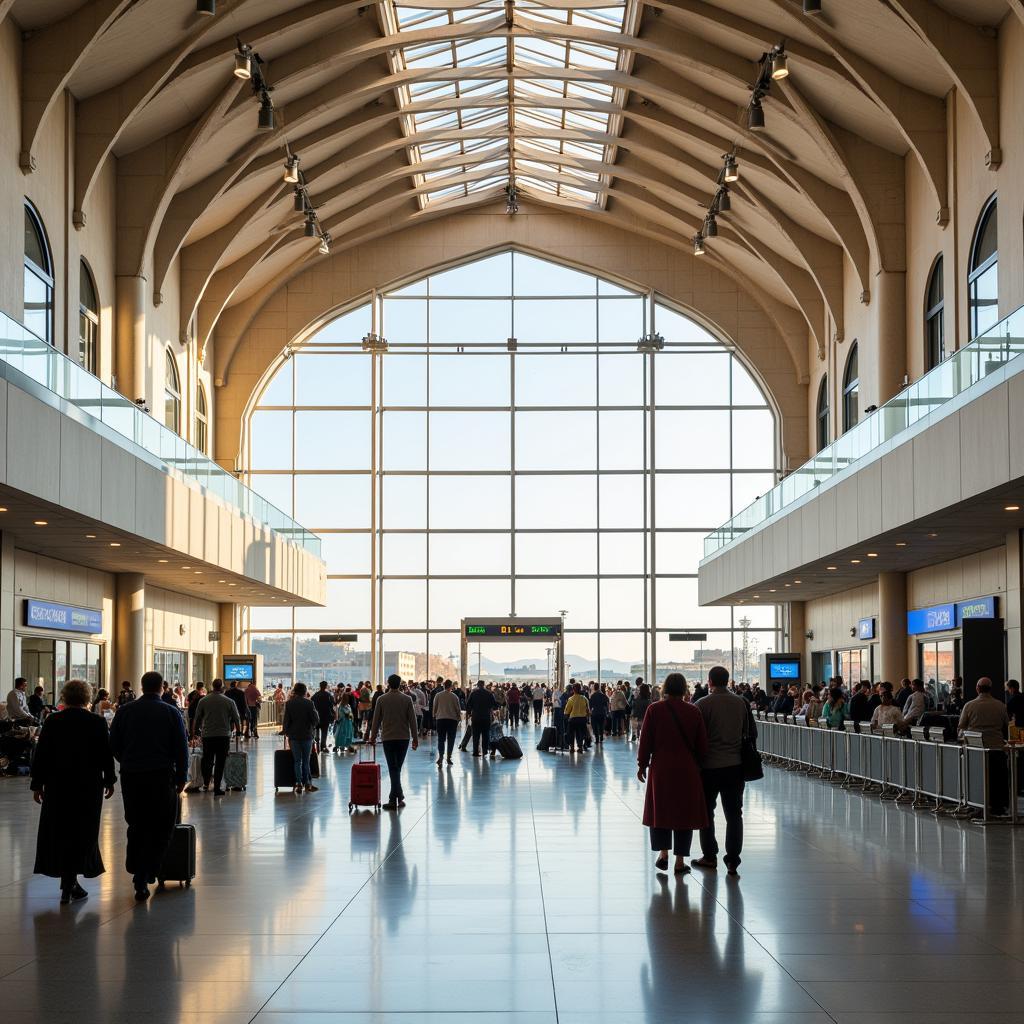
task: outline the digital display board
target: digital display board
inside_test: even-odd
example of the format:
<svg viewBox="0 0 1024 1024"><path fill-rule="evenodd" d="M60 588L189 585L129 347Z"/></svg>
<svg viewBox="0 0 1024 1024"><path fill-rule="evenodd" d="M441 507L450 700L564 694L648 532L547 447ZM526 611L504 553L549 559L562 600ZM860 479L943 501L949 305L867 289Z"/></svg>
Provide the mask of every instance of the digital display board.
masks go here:
<svg viewBox="0 0 1024 1024"><path fill-rule="evenodd" d="M25 602L25 625L29 627L89 634L100 634L103 630L101 611L28 598Z"/></svg>
<svg viewBox="0 0 1024 1024"><path fill-rule="evenodd" d="M226 663L224 666L224 678L229 681L252 681L254 678L254 665L250 662L243 663Z"/></svg>
<svg viewBox="0 0 1024 1024"><path fill-rule="evenodd" d="M875 618L865 618L858 621L858 631L857 635L859 639L875 639Z"/></svg>
<svg viewBox="0 0 1024 1024"><path fill-rule="evenodd" d="M773 680L800 680L800 662L797 660L785 660L783 661L773 661L769 662L769 678Z"/></svg>
<svg viewBox="0 0 1024 1024"><path fill-rule="evenodd" d="M512 620L501 622L475 622L469 620L465 621L465 635L467 639L558 639L561 635L561 624L557 622L543 622L524 620Z"/></svg>
<svg viewBox="0 0 1024 1024"><path fill-rule="evenodd" d="M955 629L957 624L955 605L951 603L923 609L914 610L907 612L907 633L911 635Z"/></svg>

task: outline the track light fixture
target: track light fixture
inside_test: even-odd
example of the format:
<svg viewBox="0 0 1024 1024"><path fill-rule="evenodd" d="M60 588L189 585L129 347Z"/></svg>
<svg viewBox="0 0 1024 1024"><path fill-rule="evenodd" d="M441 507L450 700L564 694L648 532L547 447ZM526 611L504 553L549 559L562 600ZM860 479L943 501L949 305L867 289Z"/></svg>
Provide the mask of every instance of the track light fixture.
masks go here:
<svg viewBox="0 0 1024 1024"><path fill-rule="evenodd" d="M729 189L722 187L719 192L718 206L718 210L723 213L730 212L731 208L731 201Z"/></svg>
<svg viewBox="0 0 1024 1024"><path fill-rule="evenodd" d="M294 191L294 198L293 207L295 212L304 213L306 208L305 194L302 187L296 187Z"/></svg>
<svg viewBox="0 0 1024 1024"><path fill-rule="evenodd" d="M738 163L734 154L731 153L724 156L725 161L723 177L724 182L731 183L738 181L740 176Z"/></svg>
<svg viewBox="0 0 1024 1024"><path fill-rule="evenodd" d="M290 153L286 158L284 165L284 172L283 179L286 184L296 184L299 180L299 164L300 160L299 156Z"/></svg>
<svg viewBox="0 0 1024 1024"><path fill-rule="evenodd" d="M788 56L784 48L780 45L772 49L771 56L771 80L778 81L789 77Z"/></svg>
<svg viewBox="0 0 1024 1024"><path fill-rule="evenodd" d="M714 215L709 213L705 220L704 224L703 233L705 237L709 238L718 236L718 232L717 221Z"/></svg>
<svg viewBox="0 0 1024 1024"><path fill-rule="evenodd" d="M803 13L809 15L816 15L822 13L822 5L821 0L803 0Z"/></svg>
<svg viewBox="0 0 1024 1024"><path fill-rule="evenodd" d="M319 246L319 254L325 256L330 255L330 247L331 237L329 233L322 233Z"/></svg>
<svg viewBox="0 0 1024 1024"><path fill-rule="evenodd" d="M239 43L234 56L234 65L233 72L234 76L242 80L249 80L252 76L252 47Z"/></svg>
<svg viewBox="0 0 1024 1024"><path fill-rule="evenodd" d="M694 256L701 256L705 255L706 251L704 244L704 239L702 235L698 233L693 240L693 252Z"/></svg>
<svg viewBox="0 0 1024 1024"><path fill-rule="evenodd" d="M205 16L214 16L216 13L216 0L197 0L196 7L196 13Z"/></svg>
<svg viewBox="0 0 1024 1024"><path fill-rule="evenodd" d="M763 109L760 98L755 97L751 102L747 112L747 128L753 131L764 129L766 123Z"/></svg>
<svg viewBox="0 0 1024 1024"><path fill-rule="evenodd" d="M505 188L507 199L505 212L509 215L513 215L519 212L518 191L513 179L511 179Z"/></svg>
<svg viewBox="0 0 1024 1024"><path fill-rule="evenodd" d="M317 217L313 210L307 211L304 227L304 233L305 237L310 238L316 237L318 233L317 226Z"/></svg>
<svg viewBox="0 0 1024 1024"><path fill-rule="evenodd" d="M751 97L747 110L747 128L753 132L765 128L765 118L762 100L770 94L772 82L783 80L789 76L788 57L783 40L761 55L759 62L759 72L756 80L750 87Z"/></svg>
<svg viewBox="0 0 1024 1024"><path fill-rule="evenodd" d="M274 108L269 95L265 93L261 97L257 128L261 132L270 132L275 130L275 121Z"/></svg>

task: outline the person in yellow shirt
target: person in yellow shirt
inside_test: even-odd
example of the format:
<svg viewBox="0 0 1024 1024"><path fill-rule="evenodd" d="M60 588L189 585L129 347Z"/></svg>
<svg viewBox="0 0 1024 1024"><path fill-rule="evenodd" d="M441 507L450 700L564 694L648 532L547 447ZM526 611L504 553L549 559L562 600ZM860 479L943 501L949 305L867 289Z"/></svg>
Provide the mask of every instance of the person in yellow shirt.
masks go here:
<svg viewBox="0 0 1024 1024"><path fill-rule="evenodd" d="M585 742L587 738L587 722L590 709L588 699L583 695L581 684L576 683L573 688L573 693L565 704L564 713L568 726L568 740L570 753L574 748L574 744L580 752L583 752Z"/></svg>

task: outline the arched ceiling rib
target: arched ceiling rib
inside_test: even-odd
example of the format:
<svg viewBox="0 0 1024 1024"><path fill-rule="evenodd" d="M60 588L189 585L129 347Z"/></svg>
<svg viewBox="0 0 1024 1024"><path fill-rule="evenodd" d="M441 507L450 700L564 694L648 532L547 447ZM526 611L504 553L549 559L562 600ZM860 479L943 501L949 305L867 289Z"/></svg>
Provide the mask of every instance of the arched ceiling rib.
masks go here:
<svg viewBox="0 0 1024 1024"><path fill-rule="evenodd" d="M634 227L684 250L702 225L727 152L736 151L743 173L709 248L711 259L749 277L759 294L800 314L820 353L829 335L843 336L845 256L867 302L874 273L903 270L903 168L907 155L920 164L942 225L948 218L946 95L956 89L985 136L990 167L1000 164L997 28L1004 17L1024 20L1024 0L823 0L826 17L807 18L797 0L219 0L215 18L198 16L194 0L0 0L0 15L25 30L22 60L22 164L30 174L38 130L63 89L75 97L74 221L78 226L103 162L116 153L119 187L117 272L146 276L157 301L179 256L183 324L196 313L204 340L221 324L226 335L289 275L285 268L318 258L319 239L307 238L280 170L287 148L300 155L311 201L335 251L420 220L502 202L511 183L532 201ZM260 53L276 112L275 131L256 133L257 98L231 74L236 36ZM766 129L748 130L744 113L761 54L784 41L790 60L790 78L773 84L765 101Z"/></svg>

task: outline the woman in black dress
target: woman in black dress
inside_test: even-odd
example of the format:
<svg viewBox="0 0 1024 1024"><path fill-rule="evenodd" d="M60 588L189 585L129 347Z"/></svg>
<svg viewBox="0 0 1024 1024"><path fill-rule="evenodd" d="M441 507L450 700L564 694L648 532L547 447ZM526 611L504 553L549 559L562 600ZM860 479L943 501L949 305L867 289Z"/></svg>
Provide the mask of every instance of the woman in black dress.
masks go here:
<svg viewBox="0 0 1024 1024"><path fill-rule="evenodd" d="M107 724L102 715L90 713L91 686L83 681L71 680L64 687L60 698L65 710L49 715L41 730L32 767L31 787L35 801L41 805L34 873L60 878L62 904L86 899L88 894L78 882L78 876L95 877L105 871L98 844L98 837L103 797L111 798L116 780Z"/></svg>

